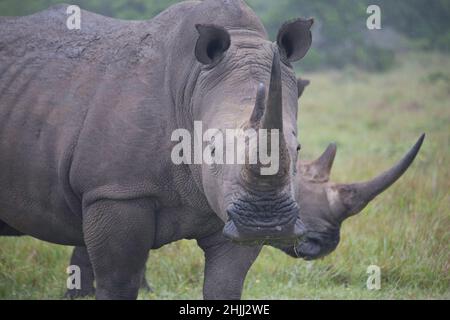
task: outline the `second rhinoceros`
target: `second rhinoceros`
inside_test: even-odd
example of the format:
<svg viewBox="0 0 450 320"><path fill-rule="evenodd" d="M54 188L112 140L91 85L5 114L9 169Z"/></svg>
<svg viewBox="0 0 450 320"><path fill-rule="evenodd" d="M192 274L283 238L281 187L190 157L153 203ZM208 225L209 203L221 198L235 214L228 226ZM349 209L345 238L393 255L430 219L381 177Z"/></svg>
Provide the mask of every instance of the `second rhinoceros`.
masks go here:
<svg viewBox="0 0 450 320"><path fill-rule="evenodd" d="M149 250L180 239L196 239L205 254L204 298L239 298L246 273L259 253L262 244L275 245L298 257L313 258L327 252L336 245L336 228L345 217L356 212L399 177L411 163L420 146L422 139L397 166L369 183L343 185L319 184L309 187L314 181L306 179L304 192L317 200L302 209L302 198L296 200L297 192L303 189L294 183L294 176L308 173L296 172L298 146L297 137L297 102L299 87L291 63L300 60L310 47L312 20L296 19L285 23L279 31L276 42L269 41L265 30L258 18L242 1L234 0L185 1L171 7L150 21L124 21L107 18L85 11L81 11L81 30L67 29L66 5L60 5L27 17L0 19L0 219L13 230L50 242L86 248L96 281L96 297L100 299L134 299L137 295ZM276 139L279 146L277 173L270 175L260 175L261 165L175 164L170 156L174 145L170 135L180 127L192 132L195 121L202 121L204 128L231 129L246 127L281 132ZM309 224L300 217L306 209L315 212L324 224Z"/></svg>

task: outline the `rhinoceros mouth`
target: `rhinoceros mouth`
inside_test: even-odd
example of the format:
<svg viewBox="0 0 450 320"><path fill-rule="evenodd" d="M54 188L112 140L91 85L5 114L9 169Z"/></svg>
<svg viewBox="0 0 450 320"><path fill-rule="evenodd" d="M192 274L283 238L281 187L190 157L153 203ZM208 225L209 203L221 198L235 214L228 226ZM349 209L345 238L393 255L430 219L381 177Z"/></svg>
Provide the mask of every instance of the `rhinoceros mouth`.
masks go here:
<svg viewBox="0 0 450 320"><path fill-rule="evenodd" d="M302 238L305 232L304 226L300 219L297 218L293 224L268 228L263 228L259 227L253 228L238 228L234 222L230 220L226 223L223 232L225 237L236 243L244 245L262 245L266 244L275 245L287 245L297 241Z"/></svg>
<svg viewBox="0 0 450 320"><path fill-rule="evenodd" d="M252 194L240 199L236 200L228 207L227 212L229 219L224 228L224 235L228 238L236 242L245 243L257 243L290 242L303 236L305 232L305 228L299 217L299 212L297 204L290 195L286 194L283 195L277 194L277 197L261 196L256 197Z"/></svg>
<svg viewBox="0 0 450 320"><path fill-rule="evenodd" d="M296 256L305 260L313 260L318 259L328 254L335 249L339 242L339 231L335 231L328 233L317 232L311 231L307 231L305 235L302 240L298 242L298 244L294 246L294 249Z"/></svg>

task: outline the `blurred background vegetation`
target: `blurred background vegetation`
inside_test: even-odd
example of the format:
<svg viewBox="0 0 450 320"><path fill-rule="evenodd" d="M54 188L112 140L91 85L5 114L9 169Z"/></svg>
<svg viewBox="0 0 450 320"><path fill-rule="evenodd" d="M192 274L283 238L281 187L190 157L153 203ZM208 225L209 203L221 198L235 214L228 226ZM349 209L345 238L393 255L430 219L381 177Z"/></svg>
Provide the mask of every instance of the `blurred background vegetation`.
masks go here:
<svg viewBox="0 0 450 320"><path fill-rule="evenodd" d="M341 68L350 65L371 71L384 71L395 65L395 53L413 49L437 50L450 53L450 0L444 0L336 0L279 0L275 1L261 0L246 0L261 18L273 40L275 39L278 29L285 20L300 16L316 18L313 30L313 47L300 65L301 69L308 71L332 67ZM149 19L179 0L74 0L70 1L46 0L0 0L0 15L12 16L30 14L48 7L53 4L65 2L78 5L82 8L108 16L126 19ZM369 4L380 5L382 30L367 30L366 25L367 15L366 10Z"/></svg>

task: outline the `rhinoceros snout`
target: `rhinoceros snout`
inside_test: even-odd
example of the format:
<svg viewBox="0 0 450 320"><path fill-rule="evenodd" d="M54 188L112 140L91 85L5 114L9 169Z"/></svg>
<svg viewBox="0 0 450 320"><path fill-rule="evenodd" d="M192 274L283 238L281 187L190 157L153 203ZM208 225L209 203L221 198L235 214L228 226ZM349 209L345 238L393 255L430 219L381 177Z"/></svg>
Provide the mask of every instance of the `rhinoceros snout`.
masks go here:
<svg viewBox="0 0 450 320"><path fill-rule="evenodd" d="M289 244L304 236L305 232L304 226L300 219L297 218L294 223L287 226L279 226L271 228L265 228L257 227L253 229L246 229L238 228L232 219L226 223L223 232L224 236L233 241L241 244L252 245L272 244L273 245L277 244L281 245L285 244Z"/></svg>
<svg viewBox="0 0 450 320"><path fill-rule="evenodd" d="M229 219L224 228L223 232L226 237L236 242L252 244L274 243L291 242L302 237L306 231L305 227L299 217L299 212L297 204L290 196L286 196L273 199L261 198L263 199L242 199L234 201L227 209Z"/></svg>

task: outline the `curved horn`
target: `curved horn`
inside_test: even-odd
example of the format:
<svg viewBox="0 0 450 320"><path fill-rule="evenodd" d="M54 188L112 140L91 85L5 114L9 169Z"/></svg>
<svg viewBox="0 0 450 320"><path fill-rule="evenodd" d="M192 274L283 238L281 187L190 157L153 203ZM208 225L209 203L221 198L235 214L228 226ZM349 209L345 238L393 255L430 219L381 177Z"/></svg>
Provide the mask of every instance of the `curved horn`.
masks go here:
<svg viewBox="0 0 450 320"><path fill-rule="evenodd" d="M303 178L309 181L314 182L327 182L329 179L330 173L336 154L337 148L335 143L330 143L326 149L319 158L311 162L305 163L299 163L299 171Z"/></svg>
<svg viewBox="0 0 450 320"><path fill-rule="evenodd" d="M423 133L415 144L403 158L395 165L390 169L384 172L375 178L369 181L360 183L335 185L333 188L338 192L338 196L341 204L345 207L347 216L354 215L363 209L367 204L370 201L385 190L401 177L411 164L419 151L425 137Z"/></svg>
<svg viewBox="0 0 450 320"><path fill-rule="evenodd" d="M279 129L281 135L283 129L282 110L282 83L281 76L280 57L278 49L274 49L274 52L272 65L269 92L267 103L267 107L265 109L261 124L261 128L266 129Z"/></svg>

